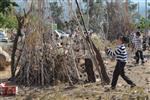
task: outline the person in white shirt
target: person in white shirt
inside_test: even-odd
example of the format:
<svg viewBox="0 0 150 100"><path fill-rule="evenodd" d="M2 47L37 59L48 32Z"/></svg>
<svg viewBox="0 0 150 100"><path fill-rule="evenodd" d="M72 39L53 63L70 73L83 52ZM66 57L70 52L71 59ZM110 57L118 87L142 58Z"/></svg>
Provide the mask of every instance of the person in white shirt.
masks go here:
<svg viewBox="0 0 150 100"><path fill-rule="evenodd" d="M134 47L136 50L135 57L136 55L136 64L139 64L139 59L141 59L143 65L144 61L143 52L143 39L141 38L141 34L138 30L138 32L136 32L136 37L133 39Z"/></svg>

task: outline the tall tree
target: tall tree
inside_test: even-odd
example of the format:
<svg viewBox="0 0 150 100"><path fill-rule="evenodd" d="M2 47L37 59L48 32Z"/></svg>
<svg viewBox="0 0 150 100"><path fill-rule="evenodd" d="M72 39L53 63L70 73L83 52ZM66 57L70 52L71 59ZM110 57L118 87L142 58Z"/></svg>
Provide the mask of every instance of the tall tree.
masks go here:
<svg viewBox="0 0 150 100"><path fill-rule="evenodd" d="M145 0L145 17L147 20L147 4L148 4L147 0Z"/></svg>
<svg viewBox="0 0 150 100"><path fill-rule="evenodd" d="M10 0L0 0L0 27L15 28L17 27L17 23L16 19L14 15L11 14L13 13L9 13L14 9L12 8L19 6L14 2L13 2Z"/></svg>
<svg viewBox="0 0 150 100"><path fill-rule="evenodd" d="M62 29L64 25L63 24L63 23L60 18L62 14L63 10L61 6L59 6L57 2L52 2L54 3L50 3L50 7L51 15L57 25L59 29Z"/></svg>
<svg viewBox="0 0 150 100"><path fill-rule="evenodd" d="M87 3L85 4L87 5L86 9L86 13L85 11L84 16L85 20L87 20L85 24L88 24L86 26L90 29L91 29L98 33L101 32L102 32L103 28L103 24L105 23L105 16L104 18L105 12L104 10L105 8L103 4L102 0L95 0L97 1L92 0L88 0L83 2Z"/></svg>
<svg viewBox="0 0 150 100"><path fill-rule="evenodd" d="M12 2L11 0L0 0L0 12L4 14L8 14L12 9L12 7L14 7L18 6L16 2Z"/></svg>
<svg viewBox="0 0 150 100"><path fill-rule="evenodd" d="M117 0L115 2L111 1L112 2L107 2L107 12L108 16L109 28L109 33L110 33L108 37L110 39L116 38L117 35L113 35L116 34L123 34L127 32L127 31L131 31L132 30L131 28L132 22L135 20L133 20L136 14L137 13L132 13L134 12L136 7L137 7L137 4L132 3L127 1L125 2Z"/></svg>

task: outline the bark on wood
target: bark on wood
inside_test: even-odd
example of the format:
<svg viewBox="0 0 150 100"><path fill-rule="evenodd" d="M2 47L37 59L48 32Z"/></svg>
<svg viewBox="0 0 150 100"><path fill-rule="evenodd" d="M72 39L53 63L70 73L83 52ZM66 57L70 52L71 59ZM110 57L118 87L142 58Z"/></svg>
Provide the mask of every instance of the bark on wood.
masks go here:
<svg viewBox="0 0 150 100"><path fill-rule="evenodd" d="M88 58L85 58L85 69L87 73L88 77L88 81L94 83L92 82L96 82L96 78L94 73L92 60Z"/></svg>
<svg viewBox="0 0 150 100"><path fill-rule="evenodd" d="M76 3L81 17L84 28L87 35L87 38L86 39L89 44L96 54L95 56L94 54L94 59L95 57L97 62L98 60L98 65L100 66L96 66L98 70L99 74L101 77L102 82L106 83L104 84L109 84L110 82L110 80L107 74L106 69L103 62L102 58L98 50L94 44L90 39L88 36L88 32L85 25L84 20L82 16L82 14L77 0L76 1Z"/></svg>
<svg viewBox="0 0 150 100"><path fill-rule="evenodd" d="M22 36L21 31L24 25L25 19L26 17L27 19L27 17L31 11L31 7L28 12L27 11L26 13L24 9L24 16L18 15L16 15L17 20L18 24L17 33L14 40L12 53L11 58L11 78L12 80L15 76L16 68L18 66L15 66L19 64L16 64L15 60L16 58L16 52L18 44L19 37ZM18 57L17 63L18 63L20 59ZM32 8L32 4L31 2L31 6Z"/></svg>

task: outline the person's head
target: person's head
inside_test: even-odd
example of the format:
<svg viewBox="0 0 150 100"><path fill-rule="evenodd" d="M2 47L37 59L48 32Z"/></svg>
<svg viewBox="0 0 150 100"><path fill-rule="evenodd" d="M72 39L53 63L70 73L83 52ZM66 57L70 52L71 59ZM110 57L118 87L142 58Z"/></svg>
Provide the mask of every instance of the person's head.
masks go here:
<svg viewBox="0 0 150 100"><path fill-rule="evenodd" d="M127 37L125 36L118 36L117 40L117 44L121 45L119 44L125 44L129 42Z"/></svg>
<svg viewBox="0 0 150 100"><path fill-rule="evenodd" d="M140 37L141 35L139 31L137 31L136 34L136 36Z"/></svg>

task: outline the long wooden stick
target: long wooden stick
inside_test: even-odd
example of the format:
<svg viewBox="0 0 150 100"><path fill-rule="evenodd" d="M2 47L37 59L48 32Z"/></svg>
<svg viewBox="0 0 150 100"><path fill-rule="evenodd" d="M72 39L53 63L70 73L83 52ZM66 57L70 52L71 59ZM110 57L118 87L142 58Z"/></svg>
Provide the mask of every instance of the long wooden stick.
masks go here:
<svg viewBox="0 0 150 100"><path fill-rule="evenodd" d="M105 83L108 84L110 83L110 80L107 74L105 66L103 60L99 51L96 47L94 43L92 41L88 36L88 32L86 27L85 24L82 13L81 12L79 5L77 0L75 0L76 2L77 7L79 11L80 15L83 25L85 31L87 35L86 37L86 41L90 44L91 47L94 51L96 55L94 55L94 59L95 57L97 61L99 66L96 66L97 68L102 81L104 82L105 85Z"/></svg>

